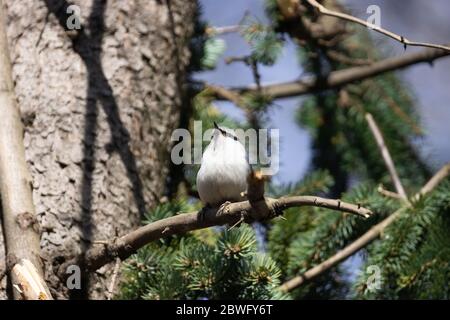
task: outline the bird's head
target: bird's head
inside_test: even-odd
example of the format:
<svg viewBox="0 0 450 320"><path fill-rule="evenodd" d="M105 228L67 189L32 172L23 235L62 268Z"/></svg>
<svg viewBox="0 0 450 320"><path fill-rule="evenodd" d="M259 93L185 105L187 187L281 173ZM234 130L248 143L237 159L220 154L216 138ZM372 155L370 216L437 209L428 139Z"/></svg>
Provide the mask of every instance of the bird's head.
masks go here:
<svg viewBox="0 0 450 320"><path fill-rule="evenodd" d="M228 138L233 140L235 141L239 140L238 139L231 129L223 127L219 127L217 123L214 120L214 125L215 129L213 135L213 140L217 140L228 139Z"/></svg>

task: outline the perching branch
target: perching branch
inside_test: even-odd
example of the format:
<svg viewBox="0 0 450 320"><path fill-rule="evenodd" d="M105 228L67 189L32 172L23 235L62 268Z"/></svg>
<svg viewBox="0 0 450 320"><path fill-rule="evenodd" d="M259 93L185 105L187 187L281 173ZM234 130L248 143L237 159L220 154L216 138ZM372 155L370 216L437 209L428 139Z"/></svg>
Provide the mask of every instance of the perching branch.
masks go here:
<svg viewBox="0 0 450 320"><path fill-rule="evenodd" d="M396 34L379 26L345 13L330 10L326 8L315 0L306 0L309 4L317 9L321 14L338 18L359 24L391 38L401 43L405 46L405 50L407 45L432 48L445 50L450 53L450 47L443 45L434 44L430 43L420 42L411 41L402 36Z"/></svg>
<svg viewBox="0 0 450 320"><path fill-rule="evenodd" d="M410 202L406 204L376 225L371 228L359 238L331 257L302 274L290 279L280 286L280 290L287 292L292 290L300 286L306 281L308 281L318 276L341 262L369 244L374 240L379 237L383 230L385 230L403 211L411 206ZM437 172L427 183L413 198L415 200L430 192L443 180L450 175L450 163L448 163Z"/></svg>
<svg viewBox="0 0 450 320"><path fill-rule="evenodd" d="M261 88L261 93L274 99L297 96L314 93L319 91L331 89L369 78L391 71L401 69L419 63L427 62L431 63L435 60L450 55L450 52L439 49L425 49L418 52L402 55L397 57L387 58L366 66L359 66L331 72L326 78L318 80L316 77L309 77L296 81L263 86ZM227 89L236 94L241 94L249 92L257 92L256 86L249 86L245 87L238 87ZM217 93L214 96L219 100L229 100L224 96Z"/></svg>
<svg viewBox="0 0 450 320"><path fill-rule="evenodd" d="M313 206L331 209L356 214L365 218L371 215L371 211L360 206L336 200L310 196L298 196L276 199L267 198L259 202L267 207L267 211L263 215L261 212L255 213L248 201L233 203L226 205L224 210L210 209L198 212L181 214L154 222L138 229L124 236L113 240L106 244L97 245L86 253L86 268L89 270L95 270L117 258L125 259L145 245L155 240L177 234L181 234L189 231L227 224L233 225L243 217L245 222L250 222L254 220L253 216L260 216L259 220L275 218L279 212L288 208L306 206Z"/></svg>
<svg viewBox="0 0 450 320"><path fill-rule="evenodd" d="M121 237L111 240L104 244L97 244L85 254L85 269L93 271L110 262L118 257L123 260L145 245L155 240L177 234L182 234L194 230L223 225L234 225L240 220L250 223L256 220L260 221L274 218L281 214L284 210L292 207L313 206L351 213L366 218L372 215L371 211L359 205L351 204L343 201L312 196L303 196L285 197L277 199L263 197L264 190L261 186L261 179L257 177L257 183L249 183L248 195L249 201L245 201L227 204L221 209L214 208L204 209L197 212L180 214L148 224Z"/></svg>
<svg viewBox="0 0 450 320"><path fill-rule="evenodd" d="M40 249L39 226L35 214L35 210L32 197L32 180L26 164L23 140L23 129L15 96L12 75L12 70L6 34L6 26L3 2L0 0L0 190L3 213L2 221L6 246L6 261L7 271L10 276L15 299L52 299L51 295L44 281L44 276L40 259Z"/></svg>
<svg viewBox="0 0 450 320"><path fill-rule="evenodd" d="M396 190L403 200L407 200L407 195L400 180L398 175L393 161L390 155L388 148L387 148L383 137L381 132L376 123L373 117L370 113L366 113L365 118L368 123L370 129L375 139L389 173L394 184Z"/></svg>

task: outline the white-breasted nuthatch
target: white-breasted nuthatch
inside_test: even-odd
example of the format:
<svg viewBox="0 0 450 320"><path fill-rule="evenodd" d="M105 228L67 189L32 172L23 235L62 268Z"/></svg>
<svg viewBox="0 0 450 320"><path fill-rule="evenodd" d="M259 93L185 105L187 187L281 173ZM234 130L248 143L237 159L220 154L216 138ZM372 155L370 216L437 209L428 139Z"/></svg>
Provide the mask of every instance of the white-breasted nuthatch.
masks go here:
<svg viewBox="0 0 450 320"><path fill-rule="evenodd" d="M197 176L197 188L201 201L207 206L219 206L225 202L241 201L245 199L243 195L247 190L247 178L251 168L247 160L246 152L244 146L232 132L229 128L220 127L214 122L215 129L210 143L205 150L202 157L201 166Z"/></svg>

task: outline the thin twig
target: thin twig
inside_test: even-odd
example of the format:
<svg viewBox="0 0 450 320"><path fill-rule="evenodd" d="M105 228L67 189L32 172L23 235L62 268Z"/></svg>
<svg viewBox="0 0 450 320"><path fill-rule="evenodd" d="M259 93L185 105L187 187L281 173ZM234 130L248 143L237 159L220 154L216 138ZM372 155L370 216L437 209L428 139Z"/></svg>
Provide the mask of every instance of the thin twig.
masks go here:
<svg viewBox="0 0 450 320"><path fill-rule="evenodd" d="M221 35L231 33L235 33L240 31L241 26L239 25L230 25L232 26L214 27L207 27L205 31L206 34L211 35Z"/></svg>
<svg viewBox="0 0 450 320"><path fill-rule="evenodd" d="M243 56L233 56L225 57L224 60L226 64L232 64L230 63L240 62L246 64L250 63L249 62L250 57L247 55Z"/></svg>
<svg viewBox="0 0 450 320"><path fill-rule="evenodd" d="M261 94L261 76L259 72L258 65L258 61L257 63L256 59L250 59L249 64L252 70L253 77L255 82L258 93Z"/></svg>
<svg viewBox="0 0 450 320"><path fill-rule="evenodd" d="M231 231L232 230L243 222L244 222L245 218L243 217L245 216L241 217L242 218L237 221L237 222L227 229L227 231Z"/></svg>
<svg viewBox="0 0 450 320"><path fill-rule="evenodd" d="M296 81L267 85L263 85L261 88L261 93L274 99L298 96L335 88L376 76L387 72L401 69L413 65L426 62L430 63L437 59L449 56L450 52L438 49L424 49L420 51L395 57L387 58L366 66L361 66L351 67L341 70L333 71L324 79L318 80L315 76L305 77ZM237 94L257 92L257 89L255 85L230 88L227 90ZM221 95L218 91L215 97L219 100L227 100L227 96Z"/></svg>
<svg viewBox="0 0 450 320"><path fill-rule="evenodd" d="M333 267L369 244L374 240L379 237L383 230L396 220L397 217L405 210L411 207L411 203L405 203L405 205L376 225L371 228L359 238L334 255L304 273L293 278L285 282L279 287L281 291L288 292L300 286L305 282L314 278ZM450 175L450 163L441 168L413 198L417 199L430 192L443 180Z"/></svg>
<svg viewBox="0 0 450 320"><path fill-rule="evenodd" d="M91 240L93 241L88 241L92 244L101 244L105 245L108 244L108 241L102 240Z"/></svg>
<svg viewBox="0 0 450 320"><path fill-rule="evenodd" d="M398 175L394 164L389 152L387 148L381 132L376 123L373 117L370 113L366 113L365 117L368 123L370 129L377 143L379 149L382 155L383 159L393 181L396 190L399 195L405 200L407 200L407 195L402 185Z"/></svg>
<svg viewBox="0 0 450 320"><path fill-rule="evenodd" d="M306 0L309 4L317 9L320 13L325 15L334 17L359 24L391 38L401 43L405 46L405 50L407 45L440 49L450 52L450 47L443 45L434 44L430 43L422 42L411 41L404 37L394 33L381 27L350 15L345 13L330 10L326 8L315 0Z"/></svg>
<svg viewBox="0 0 450 320"><path fill-rule="evenodd" d="M450 163L448 163L442 167L427 183L413 199L413 200L417 200L422 196L428 193L433 189L444 179L448 176L450 175Z"/></svg>
<svg viewBox="0 0 450 320"><path fill-rule="evenodd" d="M384 189L385 188L381 185L379 185L379 187L377 189L378 192L383 195L387 197L388 197L396 199L402 199L402 197L397 193Z"/></svg>
<svg viewBox="0 0 450 320"><path fill-rule="evenodd" d="M373 61L369 59L361 59L350 57L347 56L337 51L333 50L328 50L324 52L326 54L328 58L337 62L344 64L356 66L365 66L370 65L374 62Z"/></svg>

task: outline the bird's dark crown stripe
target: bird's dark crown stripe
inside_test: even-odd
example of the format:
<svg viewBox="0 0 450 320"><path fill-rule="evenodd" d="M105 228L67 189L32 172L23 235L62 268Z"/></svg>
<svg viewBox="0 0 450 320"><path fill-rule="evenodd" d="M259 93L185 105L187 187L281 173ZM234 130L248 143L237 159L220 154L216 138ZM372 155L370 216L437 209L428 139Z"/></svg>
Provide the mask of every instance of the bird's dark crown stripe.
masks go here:
<svg viewBox="0 0 450 320"><path fill-rule="evenodd" d="M214 123L214 127L222 133L223 135L228 136L234 139L235 140L237 140L237 137L234 135L226 131L219 127L215 121L212 123Z"/></svg>

